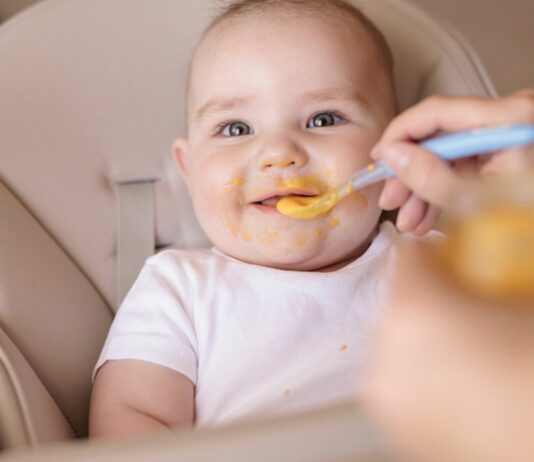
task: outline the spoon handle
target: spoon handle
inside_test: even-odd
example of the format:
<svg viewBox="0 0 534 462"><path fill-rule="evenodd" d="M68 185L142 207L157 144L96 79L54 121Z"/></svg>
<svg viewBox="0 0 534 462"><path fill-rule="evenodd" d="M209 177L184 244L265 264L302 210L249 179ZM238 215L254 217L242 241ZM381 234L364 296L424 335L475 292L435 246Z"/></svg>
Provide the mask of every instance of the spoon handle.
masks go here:
<svg viewBox="0 0 534 462"><path fill-rule="evenodd" d="M522 124L480 129L437 136L419 143L423 148L446 160L453 160L478 155L491 153L503 149L522 146L534 143L534 125L528 124ZM379 160L356 172L351 178L352 189L359 189L370 184L392 177L393 173L383 161Z"/></svg>

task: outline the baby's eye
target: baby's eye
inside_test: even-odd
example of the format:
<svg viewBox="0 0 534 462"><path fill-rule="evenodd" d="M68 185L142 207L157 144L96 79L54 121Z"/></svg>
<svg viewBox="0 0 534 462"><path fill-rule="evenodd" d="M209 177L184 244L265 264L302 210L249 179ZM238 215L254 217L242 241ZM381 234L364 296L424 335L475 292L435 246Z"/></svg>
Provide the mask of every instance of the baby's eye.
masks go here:
<svg viewBox="0 0 534 462"><path fill-rule="evenodd" d="M232 123L227 123L222 126L220 132L222 136L233 137L248 135L252 133L251 128L246 124L242 122L230 122Z"/></svg>
<svg viewBox="0 0 534 462"><path fill-rule="evenodd" d="M344 119L340 116L334 113L330 112L323 112L315 115L311 117L307 123L307 128L317 128L326 127L338 124L344 122Z"/></svg>

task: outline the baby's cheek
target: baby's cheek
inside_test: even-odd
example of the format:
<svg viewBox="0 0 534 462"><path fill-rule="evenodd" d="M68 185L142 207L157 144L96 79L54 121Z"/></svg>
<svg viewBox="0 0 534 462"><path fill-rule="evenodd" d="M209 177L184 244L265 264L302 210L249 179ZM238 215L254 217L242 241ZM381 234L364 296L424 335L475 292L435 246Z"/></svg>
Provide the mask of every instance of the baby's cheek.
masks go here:
<svg viewBox="0 0 534 462"><path fill-rule="evenodd" d="M338 216L338 226L332 230L348 234L354 239L365 238L369 232L376 224L381 212L378 206L378 199L381 188L371 187L361 191L355 191L342 200L338 209L334 209L334 213Z"/></svg>
<svg viewBox="0 0 534 462"><path fill-rule="evenodd" d="M213 188L214 194L203 198L195 209L198 218L202 228L212 242L224 251L229 252L229 246L240 241L245 241L249 239L249 234L241 225L239 217L232 205L225 201L224 193L221 190Z"/></svg>
<svg viewBox="0 0 534 462"><path fill-rule="evenodd" d="M377 201L373 194L367 191L357 191L352 192L349 196L345 197L340 204L338 214L350 221L350 219L356 219L361 220L364 215L366 214L369 209L376 205Z"/></svg>
<svg viewBox="0 0 534 462"><path fill-rule="evenodd" d="M205 209L208 210L212 220L217 222L232 223L236 221L237 204L239 200L236 191L229 191L222 185L213 185L210 190L210 194L205 196L204 200L205 202Z"/></svg>
<svg viewBox="0 0 534 462"><path fill-rule="evenodd" d="M378 202L381 192L383 188L383 183L378 183L367 187L360 191L357 191L354 193L359 194L363 197L367 204L367 208L373 209L378 207Z"/></svg>

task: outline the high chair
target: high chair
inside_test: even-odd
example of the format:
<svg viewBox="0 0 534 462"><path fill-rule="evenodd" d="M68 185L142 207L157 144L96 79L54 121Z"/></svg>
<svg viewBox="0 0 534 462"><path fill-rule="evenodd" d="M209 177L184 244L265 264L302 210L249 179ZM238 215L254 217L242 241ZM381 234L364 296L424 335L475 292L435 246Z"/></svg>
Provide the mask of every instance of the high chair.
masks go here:
<svg viewBox="0 0 534 462"><path fill-rule="evenodd" d="M368 444L340 430L355 425L350 407L327 410L310 419L283 420L277 425L260 424L255 433L248 426L209 434L210 445L181 435L164 441L149 438L143 443L114 443L68 446L66 440L86 437L92 370L116 309L144 261L152 253L166 247L209 246L194 217L188 196L171 160L171 142L184 131L186 73L192 50L217 3L209 0L44 0L0 25L0 448L40 448L32 454L4 452L5 460L105 460L124 456L131 460L161 460L179 452L188 461L201 460L201 451L212 448L218 460L238 460L231 444L250 456L265 446L282 452L286 446L272 443L271 438L291 439L294 457L286 460L317 460L322 453L316 448L311 457L302 456L312 448L310 434L329 439L328 460L337 460ZM384 31L396 58L396 83L401 110L431 94L495 96L495 91L474 50L454 31L403 0L354 1ZM41 445L62 442L47 449Z"/></svg>

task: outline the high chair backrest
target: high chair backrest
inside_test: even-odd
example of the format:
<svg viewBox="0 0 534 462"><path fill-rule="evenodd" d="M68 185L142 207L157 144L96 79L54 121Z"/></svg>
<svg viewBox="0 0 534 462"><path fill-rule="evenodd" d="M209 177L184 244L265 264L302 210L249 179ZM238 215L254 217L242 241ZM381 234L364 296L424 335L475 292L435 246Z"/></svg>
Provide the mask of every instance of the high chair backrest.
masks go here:
<svg viewBox="0 0 534 462"><path fill-rule="evenodd" d="M170 150L173 139L184 132L184 99L188 66L193 47L214 12L216 2L208 0L45 0L0 26L0 446L8 448L86 435L91 372L113 316L117 296L124 293L146 255L160 248L170 246L189 247L210 245L197 224L184 186L174 168ZM432 93L492 96L494 89L472 50L458 35L402 0L355 1L384 32L396 57L396 80L401 109Z"/></svg>

